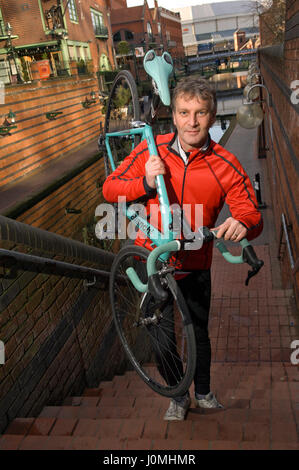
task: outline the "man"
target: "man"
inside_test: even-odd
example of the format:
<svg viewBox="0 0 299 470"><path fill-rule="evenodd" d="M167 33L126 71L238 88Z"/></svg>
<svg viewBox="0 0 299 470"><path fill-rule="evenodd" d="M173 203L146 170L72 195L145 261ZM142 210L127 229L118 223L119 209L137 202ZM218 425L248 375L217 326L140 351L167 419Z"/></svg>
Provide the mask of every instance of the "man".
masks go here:
<svg viewBox="0 0 299 470"><path fill-rule="evenodd" d="M217 104L215 92L206 80L190 76L179 82L173 93L172 102L173 121L177 129L174 134L156 136L158 155L149 157L146 141L141 143L107 179L103 187L104 197L111 202L117 202L118 195L125 195L128 202L145 197L147 213L151 214L151 224L154 219L152 214L158 203L155 178L163 173L170 204L178 203L182 208L184 204L203 204L203 225L217 230L217 237L238 242L245 237L250 240L258 236L262 230L262 219L257 207L257 202L250 180L235 156L210 139L209 130L215 121ZM194 378L196 406L204 408L223 408L210 389L211 348L208 333L208 322L211 291L210 268L212 260L212 243L207 243L199 250L179 253L176 260L177 266L189 274L177 281L184 296L192 318L196 338L197 352L196 369ZM191 403L189 392L185 396L172 399L164 417L165 420L184 420ZM229 205L231 216L216 228L215 223L225 201ZM151 249L149 240L138 236L135 243ZM189 221L192 230L197 231L192 215ZM155 226L159 226L159 219L157 215Z"/></svg>

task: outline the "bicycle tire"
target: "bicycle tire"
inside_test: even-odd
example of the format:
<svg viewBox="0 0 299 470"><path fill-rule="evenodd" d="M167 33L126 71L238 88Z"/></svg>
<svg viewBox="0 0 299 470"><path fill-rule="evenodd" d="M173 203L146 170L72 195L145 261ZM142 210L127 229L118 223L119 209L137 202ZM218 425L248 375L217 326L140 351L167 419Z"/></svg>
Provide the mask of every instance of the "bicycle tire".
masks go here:
<svg viewBox="0 0 299 470"><path fill-rule="evenodd" d="M139 293L132 284L125 271L128 266L139 266L139 276L143 282L147 282L146 263L149 251L142 247L134 246L128 246L121 249L114 261L111 269L109 291L113 317L116 329L130 364L134 368L144 382L156 392L163 396L172 397L183 395L189 388L194 378L196 358L196 346L193 326L188 309L182 294L171 274L167 274L169 303L167 307L159 305L148 293L149 306L144 312L140 307L141 301L146 294ZM152 322L155 316L160 319L155 323L142 324L143 321ZM159 365L157 361L157 350L163 359ZM167 340L167 332L171 332L172 338ZM181 371L178 363L183 358ZM173 302L174 308L168 306ZM170 351L168 345L172 346Z"/></svg>
<svg viewBox="0 0 299 470"><path fill-rule="evenodd" d="M117 131L130 129L130 121L140 121L140 110L137 87L133 75L127 70L123 70L118 73L113 82L107 104L107 108L104 127L104 134ZM124 137L117 137L109 139L110 144L114 160L116 167L123 160L140 141L140 136L134 136L130 137L126 136ZM105 152L104 159L106 178L112 171L107 152Z"/></svg>

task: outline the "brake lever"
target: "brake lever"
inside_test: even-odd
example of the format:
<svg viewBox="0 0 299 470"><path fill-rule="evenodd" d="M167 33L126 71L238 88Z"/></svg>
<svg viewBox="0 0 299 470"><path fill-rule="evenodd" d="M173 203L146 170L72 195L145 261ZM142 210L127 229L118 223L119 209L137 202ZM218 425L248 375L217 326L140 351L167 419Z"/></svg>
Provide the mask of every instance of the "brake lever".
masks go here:
<svg viewBox="0 0 299 470"><path fill-rule="evenodd" d="M201 232L204 238L204 242L208 242L216 239L216 246L227 261L231 263L243 263L245 262L251 266L252 270L248 271L247 277L245 281L245 285L248 286L249 280L258 273L261 268L264 264L264 262L258 259L254 250L253 246L248 242L246 238L243 239L239 242L242 247L242 252L241 256L233 256L228 250L224 243L221 239L217 239L216 235L216 231L211 231L206 227L202 227Z"/></svg>
<svg viewBox="0 0 299 470"><path fill-rule="evenodd" d="M245 284L247 286L251 278L256 275L264 264L264 262L263 261L258 259L254 250L252 246L248 244L243 250L243 256L244 262L248 263L252 268L251 272L249 269L248 274L248 275L246 279Z"/></svg>

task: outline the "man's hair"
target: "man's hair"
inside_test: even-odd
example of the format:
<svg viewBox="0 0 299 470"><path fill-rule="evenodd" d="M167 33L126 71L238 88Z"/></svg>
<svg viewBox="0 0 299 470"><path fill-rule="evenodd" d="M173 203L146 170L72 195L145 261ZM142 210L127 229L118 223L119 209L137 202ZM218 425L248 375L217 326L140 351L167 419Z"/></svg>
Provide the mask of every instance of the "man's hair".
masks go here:
<svg viewBox="0 0 299 470"><path fill-rule="evenodd" d="M209 100L211 104L211 111L216 113L217 109L217 105L216 92L212 85L205 79L200 77L188 76L188 77L181 79L176 86L173 92L172 99L172 106L173 112L175 109L176 101L178 97L184 95L188 98L200 98L204 100Z"/></svg>

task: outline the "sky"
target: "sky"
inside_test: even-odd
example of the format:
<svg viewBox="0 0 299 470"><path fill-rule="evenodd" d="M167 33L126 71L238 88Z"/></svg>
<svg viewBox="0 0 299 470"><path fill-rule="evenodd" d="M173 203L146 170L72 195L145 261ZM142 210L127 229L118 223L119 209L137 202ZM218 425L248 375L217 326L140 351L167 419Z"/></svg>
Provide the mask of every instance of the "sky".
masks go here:
<svg viewBox="0 0 299 470"><path fill-rule="evenodd" d="M169 9L173 9L183 7L211 3L222 2L226 0L158 0L158 5L165 8ZM143 4L143 0L127 0L127 4L129 7L132 6L142 5ZM154 4L154 0L148 0L149 6L152 8ZM233 0L236 1L238 0Z"/></svg>

